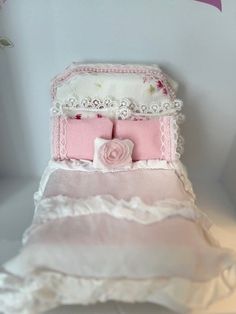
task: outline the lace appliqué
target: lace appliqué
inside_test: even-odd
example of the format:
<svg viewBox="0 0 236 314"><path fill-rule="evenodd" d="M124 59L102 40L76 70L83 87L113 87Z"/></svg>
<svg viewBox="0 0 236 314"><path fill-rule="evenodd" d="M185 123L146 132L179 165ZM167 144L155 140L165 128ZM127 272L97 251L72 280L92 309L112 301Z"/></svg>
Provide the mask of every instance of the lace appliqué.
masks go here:
<svg viewBox="0 0 236 314"><path fill-rule="evenodd" d="M160 126L161 138L160 136L161 142L161 159L167 160L171 160L171 142L172 138L170 138L170 121L169 117L164 117L160 118Z"/></svg>
<svg viewBox="0 0 236 314"><path fill-rule="evenodd" d="M61 160L68 159L66 145L66 138L67 124L67 120L65 117L61 116L56 116L55 118L54 116L53 127L53 133L52 137L53 149L53 155L55 160Z"/></svg>
<svg viewBox="0 0 236 314"><path fill-rule="evenodd" d="M60 116L57 116L52 119L52 146L53 156L56 160L60 159L60 153L59 155L60 147Z"/></svg>
<svg viewBox="0 0 236 314"><path fill-rule="evenodd" d="M183 123L185 119L185 116L182 114L177 114L172 121L171 120L172 125L170 128L171 136L170 136L172 140L171 143L172 160L173 159L179 159L184 152L184 138L181 136L180 131L179 125Z"/></svg>
<svg viewBox="0 0 236 314"><path fill-rule="evenodd" d="M67 124L67 120L65 118L61 118L60 121L60 126L61 124L60 131L60 158L62 159L66 159L68 158L67 154L66 145L66 138Z"/></svg>
<svg viewBox="0 0 236 314"><path fill-rule="evenodd" d="M71 98L63 103L58 102L52 107L51 112L54 117L59 115L66 116L73 116L77 113L81 111L104 112L110 112L110 114L119 119L127 119L133 116L151 116L172 115L177 113L175 112L180 112L182 107L182 100L169 101L171 100L163 100L158 102L154 102L149 104L139 104L133 100L126 98L120 100L116 100L111 98L105 98L103 99L86 97L79 99Z"/></svg>
<svg viewBox="0 0 236 314"><path fill-rule="evenodd" d="M171 118L170 120L170 117L166 116L160 118L160 122L161 144L161 159L164 159L168 161L179 159L183 153L184 149L184 140L182 136L180 135L180 131L179 124L183 122L184 120L184 115L180 114L179 114Z"/></svg>

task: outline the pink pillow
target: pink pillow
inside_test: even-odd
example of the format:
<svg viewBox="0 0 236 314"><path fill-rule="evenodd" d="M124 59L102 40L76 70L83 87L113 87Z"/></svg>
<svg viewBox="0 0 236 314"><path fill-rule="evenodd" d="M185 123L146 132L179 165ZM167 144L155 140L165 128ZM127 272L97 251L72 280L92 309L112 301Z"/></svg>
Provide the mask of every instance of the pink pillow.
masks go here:
<svg viewBox="0 0 236 314"><path fill-rule="evenodd" d="M93 164L95 168L107 170L113 169L128 168L132 165L132 153L134 144L128 139L123 140L115 139L109 140L105 140L101 138L96 138L94 143L95 149Z"/></svg>
<svg viewBox="0 0 236 314"><path fill-rule="evenodd" d="M53 143L53 151L54 159L84 159L93 160L94 150L94 140L98 137L106 139L112 139L112 133L113 125L112 121L107 118L99 118L77 119L70 118L66 119L62 117L57 117L54 122Z"/></svg>
<svg viewBox="0 0 236 314"><path fill-rule="evenodd" d="M173 123L174 119L172 116L164 116L157 119L145 120L140 121L122 120L118 120L115 122L114 137L120 139L130 139L134 143L134 147L132 157L134 161L140 160L159 159L170 161L175 159L176 151L176 142L174 134L174 127Z"/></svg>

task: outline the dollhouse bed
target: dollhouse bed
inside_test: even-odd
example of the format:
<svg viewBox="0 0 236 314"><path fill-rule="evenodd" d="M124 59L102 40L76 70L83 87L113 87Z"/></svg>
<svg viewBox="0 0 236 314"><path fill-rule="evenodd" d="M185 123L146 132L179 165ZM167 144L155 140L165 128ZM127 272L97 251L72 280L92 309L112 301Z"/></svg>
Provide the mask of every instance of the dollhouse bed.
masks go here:
<svg viewBox="0 0 236 314"><path fill-rule="evenodd" d="M95 64L85 65L74 63L52 81L51 133L52 137L52 157L42 177L38 190L35 194L35 212L32 224L26 231L23 238L23 247L19 255L3 265L0 274L0 310L4 313L33 313L42 312L62 304L88 304L113 300L127 302L150 302L160 304L181 313L204 309L214 302L231 294L236 289L236 253L228 249L221 248L211 233L212 224L206 215L196 207L194 193L185 169L180 160L183 149L183 140L179 133L179 124L184 118L181 112L182 102L176 98L177 84L156 66L118 65Z"/></svg>

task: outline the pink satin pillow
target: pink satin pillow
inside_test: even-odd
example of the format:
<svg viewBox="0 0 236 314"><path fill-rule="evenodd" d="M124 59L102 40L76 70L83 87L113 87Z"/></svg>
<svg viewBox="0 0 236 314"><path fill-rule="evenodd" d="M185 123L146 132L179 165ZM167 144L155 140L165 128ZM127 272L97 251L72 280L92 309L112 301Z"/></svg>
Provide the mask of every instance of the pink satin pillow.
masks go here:
<svg viewBox="0 0 236 314"><path fill-rule="evenodd" d="M173 123L174 121L172 116L164 116L157 119L145 120L140 121L122 120L118 120L115 122L114 133L114 137L120 139L130 139L134 143L134 147L132 157L134 161L140 160L161 159L169 161L176 159L176 140L174 134L174 127Z"/></svg>
<svg viewBox="0 0 236 314"><path fill-rule="evenodd" d="M113 124L111 120L107 118L99 118L77 119L70 118L66 119L58 116L54 122L53 143L53 153L54 159L82 159L93 160L94 150L94 144L95 138L99 137L106 139L111 139L112 137Z"/></svg>

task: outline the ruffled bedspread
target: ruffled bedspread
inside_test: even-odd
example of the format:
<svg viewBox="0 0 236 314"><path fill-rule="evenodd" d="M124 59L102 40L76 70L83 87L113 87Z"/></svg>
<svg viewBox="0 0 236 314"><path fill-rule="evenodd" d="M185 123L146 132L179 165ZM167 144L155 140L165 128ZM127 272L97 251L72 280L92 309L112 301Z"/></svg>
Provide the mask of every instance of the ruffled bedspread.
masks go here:
<svg viewBox="0 0 236 314"><path fill-rule="evenodd" d="M3 265L0 275L0 309L5 313L20 313L25 314L42 312L61 304L88 304L100 301L115 300L127 302L151 302L161 304L181 313L208 308L211 303L232 293L236 287L236 253L229 250L221 248L210 232L212 224L206 215L195 206L193 191L182 163L150 162L136 162L131 169L124 171L96 171L89 162L80 162L50 163L44 174L38 191L35 195L35 214L32 224L26 231L23 238L23 247L19 255Z"/></svg>

